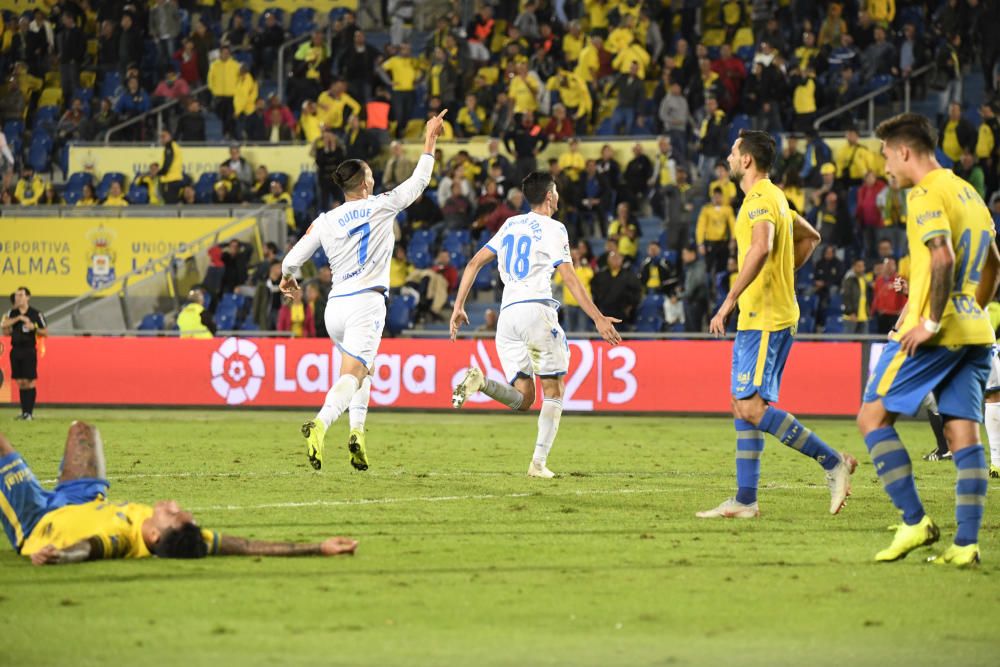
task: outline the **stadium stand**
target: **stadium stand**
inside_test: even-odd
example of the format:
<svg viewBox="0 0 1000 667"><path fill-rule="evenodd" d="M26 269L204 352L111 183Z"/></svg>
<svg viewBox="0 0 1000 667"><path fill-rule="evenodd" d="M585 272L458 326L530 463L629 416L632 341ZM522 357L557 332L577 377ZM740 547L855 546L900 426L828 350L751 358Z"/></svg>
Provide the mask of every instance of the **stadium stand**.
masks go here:
<svg viewBox="0 0 1000 667"><path fill-rule="evenodd" d="M423 15L434 8L416 4L414 25L437 26L433 31L404 31L338 7L325 14L306 7L255 12L238 0L167 0L181 28L172 40L157 40L150 32L149 5L65 2L54 4L46 21L56 40L49 46L31 11L21 15L5 2L0 70L5 73L0 118L15 164L5 166L3 204L33 206L40 200L23 197L25 180L40 175L54 183L66 205L76 205L89 184L103 203L114 180L131 206L274 202L289 206L289 223L299 233L341 194L328 182L330 169L346 157L370 160L378 183L392 187L413 168L412 147L396 158L388 146L391 137L415 136L427 115L447 106L448 120L431 186L397 223L399 248L388 327L393 334L434 323L424 271L459 270L508 216L527 208L515 185L532 168L551 170L561 192L560 214L575 247L575 260L605 271L604 255L615 248L631 259L625 270L641 272L653 250L674 279L646 278L626 326L648 334L664 330L664 298L703 299L707 316L726 293L736 262L707 276L707 287L686 295L682 249L694 245L697 214L716 185L727 186L726 201L737 209L743 195L717 167L742 129L766 129L777 138L780 155L771 177L834 249L833 260L814 259L798 276L802 331L843 331L839 287L854 257L866 258L870 286L883 268L878 242L890 239L892 257L904 259L905 194L885 179L869 124L905 107L927 114L940 126L942 160L975 186L1000 221L1000 137L997 58L988 26L1000 25L998 3L896 3L838 2L839 15L823 3L707 1L699 10L667 10L659 2L567 1L557 13L551 4L488 2L475 12ZM194 191L172 198L156 173L88 172L70 154L128 120L108 141L156 144L160 126L171 130L179 146L215 144L221 157L229 145L311 145L317 170L281 171L275 165L227 162L185 176ZM65 11L89 39L85 61L74 82L37 54L59 47ZM251 329L269 324L252 303L216 298L215 314L221 329ZM483 270L474 285L480 303L494 303L499 280L495 264ZM239 293L270 295L266 271L253 271ZM218 66L222 44L230 47L236 66ZM621 202L629 203L628 223L611 224ZM309 268L325 290L322 256ZM222 281L216 271L204 279L216 296ZM143 328L163 329L163 318L146 317ZM579 153L566 147L572 137L584 139ZM708 322L686 323L687 331L702 331Z"/></svg>

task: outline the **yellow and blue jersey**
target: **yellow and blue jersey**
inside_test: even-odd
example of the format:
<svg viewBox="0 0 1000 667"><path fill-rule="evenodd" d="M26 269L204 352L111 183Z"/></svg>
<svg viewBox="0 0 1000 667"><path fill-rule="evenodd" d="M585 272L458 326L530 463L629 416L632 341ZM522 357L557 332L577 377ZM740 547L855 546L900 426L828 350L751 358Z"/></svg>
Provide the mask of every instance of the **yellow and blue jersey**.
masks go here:
<svg viewBox="0 0 1000 667"><path fill-rule="evenodd" d="M943 236L949 239L955 252L955 277L952 292L941 319L941 332L928 341L927 345L953 346L958 345L990 345L996 340L988 315L976 302L975 295L990 246L994 243L995 231L989 211L973 187L950 170L941 168L930 172L909 192L907 200L908 219L907 232L910 256L909 304L906 317L900 328L900 335L916 326L921 326L921 318L930 318L931 252L925 244L934 237Z"/></svg>
<svg viewBox="0 0 1000 667"><path fill-rule="evenodd" d="M990 215L978 194L969 184L946 169L937 169L926 175L911 191L908 197L907 233L910 256L910 293L906 316L895 339L886 345L869 379L864 396L865 403L880 400L889 412L914 415L927 393L934 392L942 416L982 422L982 402L991 367L995 335L989 314L977 305L975 294L995 234ZM917 326L930 316L931 253L926 244L935 237L947 237L955 252L955 273L953 287L940 322L941 330L911 356L899 346L898 337Z"/></svg>
<svg viewBox="0 0 1000 667"><path fill-rule="evenodd" d="M78 479L60 483L52 492L43 488L21 455L15 453L0 459L0 521L13 547L23 556L30 556L48 545L63 549L83 540L98 538L102 545L102 558L136 558L149 557L151 553L142 536L142 524L153 516L153 507L144 504L123 502L117 503L107 500L108 481L103 479ZM217 533L202 529L209 554L218 554L220 537Z"/></svg>
<svg viewBox="0 0 1000 667"><path fill-rule="evenodd" d="M793 219L783 192L768 179L761 179L747 193L736 219L735 232L738 250L739 267L742 271L744 259L750 247L753 228L759 223L771 223L774 227L774 237L771 251L760 273L740 296L738 302L739 309L738 330L778 331L796 326L799 314L794 285L794 264Z"/></svg>

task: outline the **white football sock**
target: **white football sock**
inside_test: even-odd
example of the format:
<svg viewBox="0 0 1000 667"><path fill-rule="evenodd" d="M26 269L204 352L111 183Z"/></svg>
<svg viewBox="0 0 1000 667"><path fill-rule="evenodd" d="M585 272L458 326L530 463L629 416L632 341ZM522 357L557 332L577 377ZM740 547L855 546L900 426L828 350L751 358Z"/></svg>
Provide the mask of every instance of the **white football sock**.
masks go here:
<svg viewBox="0 0 1000 667"><path fill-rule="evenodd" d="M546 463L547 457L557 434L561 417L562 407L562 399L550 398L544 398L538 420L538 436L534 453L533 460L542 466Z"/></svg>
<svg viewBox="0 0 1000 667"><path fill-rule="evenodd" d="M367 375L351 399L349 408L350 422L350 429L364 430L370 396L371 384L371 377Z"/></svg>
<svg viewBox="0 0 1000 667"><path fill-rule="evenodd" d="M327 428L346 410L353 396L357 392L359 385L357 378L352 375L342 375L331 388L326 395L323 407L322 407L316 417L323 422Z"/></svg>
<svg viewBox="0 0 1000 667"><path fill-rule="evenodd" d="M522 405L523 401L523 395L516 389L512 385L500 383L490 379L486 379L483 387L481 392L514 410L518 410Z"/></svg>
<svg viewBox="0 0 1000 667"><path fill-rule="evenodd" d="M990 452L990 464L996 466L1000 466L1000 403L985 403L985 422L989 444Z"/></svg>

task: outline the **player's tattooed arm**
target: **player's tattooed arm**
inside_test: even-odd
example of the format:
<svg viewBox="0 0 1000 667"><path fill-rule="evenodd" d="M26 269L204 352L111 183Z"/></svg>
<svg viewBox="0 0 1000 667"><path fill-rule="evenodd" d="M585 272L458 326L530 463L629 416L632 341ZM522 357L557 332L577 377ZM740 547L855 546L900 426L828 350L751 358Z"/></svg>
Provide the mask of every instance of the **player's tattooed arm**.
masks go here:
<svg viewBox="0 0 1000 667"><path fill-rule="evenodd" d="M940 323L942 317L953 287L955 255L951 245L950 238L944 235L932 237L926 244L931 254L931 276L929 298L929 318L934 322Z"/></svg>
<svg viewBox="0 0 1000 667"><path fill-rule="evenodd" d="M104 546L102 541L98 536L93 536L62 549L49 545L31 555L31 561L35 565L71 564L104 558Z"/></svg>
<svg viewBox="0 0 1000 667"><path fill-rule="evenodd" d="M219 555L264 556L292 556L353 554L356 549L358 542L349 538L337 537L330 538L320 543L311 543L307 544L286 542L271 542L248 539L230 536L220 536Z"/></svg>

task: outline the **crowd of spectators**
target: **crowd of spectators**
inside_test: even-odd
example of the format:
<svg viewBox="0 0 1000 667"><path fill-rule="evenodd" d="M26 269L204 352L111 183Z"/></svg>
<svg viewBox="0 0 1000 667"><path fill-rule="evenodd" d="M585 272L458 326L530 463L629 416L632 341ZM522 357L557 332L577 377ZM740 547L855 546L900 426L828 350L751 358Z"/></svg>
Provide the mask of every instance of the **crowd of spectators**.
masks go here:
<svg viewBox="0 0 1000 667"><path fill-rule="evenodd" d="M862 142L852 110L829 120L823 129L839 128L847 141L835 153L813 128L817 117L933 63L931 72L913 80L915 95L938 101L942 157L996 209L998 135L995 68L1000 45L988 32L1000 22L997 0L946 0L930 3L733 1L664 3L617 0L486 2L466 16L456 6L441 12L433 32L417 37L395 15L389 44L380 28L363 30L353 12L339 11L297 27L279 12L224 11L218 0L156 0L150 5L110 0L63 0L46 12L7 17L0 64L9 77L0 115L38 127L48 82L59 85L53 143L99 138L112 126L169 99L180 101L162 137L164 160L135 178L123 197L124 182L82 187L78 204L127 204L137 183L147 203L290 201L289 181L271 177L265 164L236 173L223 161L207 195L179 170L181 146L209 138L207 109L218 122L218 137L237 142L308 142L316 163L316 204L325 209L340 198L328 175L340 160L355 157L373 161L380 186L389 189L406 177L413 166L398 143L442 107L450 109L443 138L489 135L488 156L477 160L464 150L438 155L431 187L399 220L400 261L413 269L398 270L395 288L416 290L430 319L438 318L468 254L510 214L526 209L516 184L532 169L549 169L558 184L579 271L602 308L641 328L646 297L659 294L655 326L700 331L735 271L732 225L742 197L722 162L739 127L766 129L782 139L772 179L781 184L793 206L818 226L826 253L845 266L864 260L867 289L879 289L887 262L877 254L881 242L889 241L893 261L905 261L905 193L882 176L879 157ZM24 204L59 202L59 195L25 159L24 143L6 161L3 201ZM825 326L829 294L840 297L845 277L827 265L824 279L801 276L817 329ZM627 154L608 143L596 158L586 158L579 141L597 134L659 137L652 151L636 140ZM292 32L304 36L290 54L284 98L272 94L278 50ZM113 135L115 139L153 141L149 125L140 122ZM984 94L975 100L963 85L974 68L981 72ZM893 304L879 292L863 300L866 309L890 312ZM570 330L587 326L571 303L565 314ZM542 163L537 156L551 143L561 146L557 157ZM311 215L305 210L289 223L301 229Z"/></svg>

